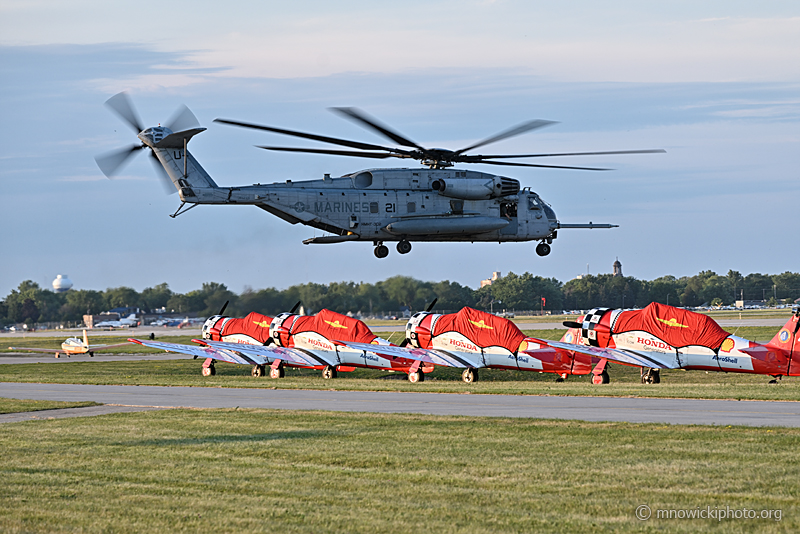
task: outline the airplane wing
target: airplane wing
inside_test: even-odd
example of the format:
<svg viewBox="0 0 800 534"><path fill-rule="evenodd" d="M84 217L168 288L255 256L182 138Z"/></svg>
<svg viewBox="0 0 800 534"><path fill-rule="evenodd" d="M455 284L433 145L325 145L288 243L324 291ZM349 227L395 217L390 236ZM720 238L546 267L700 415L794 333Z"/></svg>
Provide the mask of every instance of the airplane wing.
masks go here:
<svg viewBox="0 0 800 534"><path fill-rule="evenodd" d="M280 359L300 366L311 367L320 365L320 362L299 350L295 349L280 347L235 343L206 340L192 340L198 343L217 349L232 351L255 358L260 357L272 360Z"/></svg>
<svg viewBox="0 0 800 534"><path fill-rule="evenodd" d="M637 352L624 349L591 347L592 346L578 345L556 341L538 340L534 342L547 346L559 349L576 352L599 358L604 358L614 362L641 367L661 369L675 369L680 367L674 355L655 352ZM530 351L521 351L535 358L537 350ZM540 350L547 350L547 348L537 349Z"/></svg>
<svg viewBox="0 0 800 534"><path fill-rule="evenodd" d="M425 362L443 366L461 368L479 368L484 366L482 362L477 361L476 355L457 352L452 352L435 349L424 349L394 346L395 345L381 345L351 342L337 341L336 343L355 350L360 350L367 351L386 356L401 357Z"/></svg>
<svg viewBox="0 0 800 534"><path fill-rule="evenodd" d="M37 348L15 347L8 347L9 350L24 350L33 352L50 353L65 353L64 349L55 349Z"/></svg>
<svg viewBox="0 0 800 534"><path fill-rule="evenodd" d="M203 347L173 343L139 340L131 338L129 341L145 346L171 352L180 353L202 358L210 358L236 364L253 365L263 365L269 363L266 359L260 356L243 356L230 351L216 349L208 347Z"/></svg>

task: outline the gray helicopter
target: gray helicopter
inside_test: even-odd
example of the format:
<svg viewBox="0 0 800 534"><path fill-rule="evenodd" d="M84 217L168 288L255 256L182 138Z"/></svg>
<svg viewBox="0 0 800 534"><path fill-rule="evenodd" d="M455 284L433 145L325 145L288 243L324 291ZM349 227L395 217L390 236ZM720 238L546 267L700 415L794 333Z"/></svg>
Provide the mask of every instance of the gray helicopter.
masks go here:
<svg viewBox="0 0 800 534"><path fill-rule="evenodd" d="M177 189L182 202L173 218L199 205L253 205L290 223L310 226L331 234L304 240L303 244L328 244L352 241L372 241L376 258L385 258L390 252L385 242L397 242L396 249L401 254L410 253L413 242L506 242L539 241L535 252L540 256L548 255L558 230L578 228L592 229L617 227L611 224L566 224L559 221L550 205L528 187L521 188L518 180L494 174L453 168L456 163L601 171L610 169L521 163L497 160L562 156L659 153L665 150L638 150L545 154L486 155L468 154L471 150L555 123L544 120L528 121L457 151L425 148L402 136L355 108L332 108L337 112L405 148L396 148L224 119L214 122L291 136L355 149L343 150L270 146L258 147L272 151L295 152L378 159L395 158L419 160L426 168L374 168L335 177L326 174L322 179L231 187L219 187L187 149L188 140L205 130L187 107L183 106L165 126L144 128L126 93L118 93L105 104L133 128L141 143L96 157L97 165L110 179L140 149L150 148L156 166L169 189Z"/></svg>

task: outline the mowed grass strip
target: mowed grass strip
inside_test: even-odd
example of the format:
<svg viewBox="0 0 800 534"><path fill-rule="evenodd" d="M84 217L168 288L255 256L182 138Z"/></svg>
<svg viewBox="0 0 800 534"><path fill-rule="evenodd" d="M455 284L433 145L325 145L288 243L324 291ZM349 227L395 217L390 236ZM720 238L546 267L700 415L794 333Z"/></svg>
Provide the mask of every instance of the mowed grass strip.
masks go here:
<svg viewBox="0 0 800 534"><path fill-rule="evenodd" d="M247 410L173 410L97 417L17 423L0 426L0 446L3 451L0 532L517 532L738 531L795 532L800 528L800 464L796 461L800 429L685 426L434 416ZM656 509L726 508L781 509L781 520L637 520L633 512L641 503Z"/></svg>
<svg viewBox="0 0 800 534"><path fill-rule="evenodd" d="M34 400L24 399L16 399L0 397L0 414L16 413L69 408L76 408L101 405L92 401L69 402L61 401Z"/></svg>
<svg viewBox="0 0 800 534"><path fill-rule="evenodd" d="M611 364L609 370L612 382L605 385L592 385L589 376L571 376L563 383L555 383L555 374L547 373L485 369L479 370L480 380L472 385L461 382L460 370L438 367L426 377L423 383L410 384L405 374L365 369L358 369L350 373L340 372L337 379L323 380L320 371L286 368L286 378L275 380L265 377L255 378L250 375L252 367L221 362L216 363L217 376L205 377L200 375L201 361L186 358L181 360L108 362L94 361L71 361L67 363L45 363L0 365L0 382L24 382L80 384L264 388L356 391L390 391L477 394L616 396L675 398L800 401L800 377L784 377L779 384L770 385L768 376L731 373L671 370L662 370L660 385L641 384L639 368Z"/></svg>

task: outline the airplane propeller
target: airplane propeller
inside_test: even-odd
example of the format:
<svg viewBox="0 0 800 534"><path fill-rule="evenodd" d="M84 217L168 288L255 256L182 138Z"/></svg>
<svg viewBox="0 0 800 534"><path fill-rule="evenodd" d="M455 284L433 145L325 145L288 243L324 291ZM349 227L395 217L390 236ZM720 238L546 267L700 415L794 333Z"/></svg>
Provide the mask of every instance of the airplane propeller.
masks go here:
<svg viewBox="0 0 800 534"><path fill-rule="evenodd" d="M125 147L101 154L95 157L95 161L100 169L108 178L112 178L126 166L137 152L148 147L143 143ZM145 129L133 104L126 92L121 92L108 99L104 104L134 130L137 135ZM182 105L173 114L164 126L173 132L178 132L198 127L199 123L196 117L187 106ZM158 159L155 152L151 151L152 161L162 184L167 194L172 194L177 192L171 180Z"/></svg>
<svg viewBox="0 0 800 534"><path fill-rule="evenodd" d="M591 152L550 153L483 155L470 155L465 152L534 130L540 129L557 123L553 121L539 119L527 121L459 150L437 149L425 148L381 123L357 108L347 107L338 107L330 110L406 148L396 148L284 129L246 122L217 118L215 122L246 128L262 130L284 135L352 148L357 150L338 150L314 148L267 146L259 145L259 148L274 151L312 153L376 159L394 158L407 159L415 159L432 168L444 168L452 166L456 163L466 163L528 167L602 171L611 169L601 168L495 161L499 159L532 158L569 156L662 153L666 151L659 149Z"/></svg>
<svg viewBox="0 0 800 534"><path fill-rule="evenodd" d="M432 302L426 307L425 312L430 312L434 307L438 300L438 297L435 297ZM400 347L406 347L409 343L410 342L408 338L406 338L401 342Z"/></svg>

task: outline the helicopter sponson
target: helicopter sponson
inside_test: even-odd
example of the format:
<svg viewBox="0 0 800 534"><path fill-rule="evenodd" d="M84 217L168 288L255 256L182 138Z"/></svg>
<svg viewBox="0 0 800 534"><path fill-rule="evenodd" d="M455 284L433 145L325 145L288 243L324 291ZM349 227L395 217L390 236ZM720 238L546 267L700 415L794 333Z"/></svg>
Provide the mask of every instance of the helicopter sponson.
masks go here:
<svg viewBox="0 0 800 534"><path fill-rule="evenodd" d="M269 150L340 155L374 159L395 158L418 159L428 168L373 168L335 177L326 175L320 179L280 182L233 187L219 187L188 150L188 141L203 130L187 107L165 126L143 128L125 93L120 93L106 103L136 131L140 144L95 158L102 171L111 178L138 149L149 149L169 186L178 192L182 203L172 218L200 205L253 205L292 224L304 224L329 234L304 240L305 244L340 243L350 241L372 241L376 258L386 257L389 252L384 242L396 242L399 254L410 253L412 241L494 242L539 241L535 252L545 257L560 228L613 228L613 224L566 224L559 221L550 205L529 188L521 188L518 180L494 174L456 168L457 163L592 170L602 169L494 161L500 158L511 158L664 152L660 150L648 150L555 154L484 155L466 154L468 150L553 123L539 120L527 122L461 150L425 149L352 108L336 108L339 112L414 150L386 147L222 119L218 122L351 147L356 151L263 146Z"/></svg>

